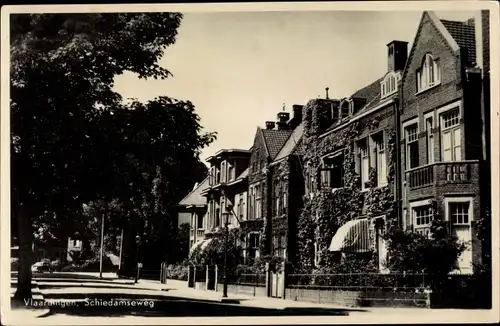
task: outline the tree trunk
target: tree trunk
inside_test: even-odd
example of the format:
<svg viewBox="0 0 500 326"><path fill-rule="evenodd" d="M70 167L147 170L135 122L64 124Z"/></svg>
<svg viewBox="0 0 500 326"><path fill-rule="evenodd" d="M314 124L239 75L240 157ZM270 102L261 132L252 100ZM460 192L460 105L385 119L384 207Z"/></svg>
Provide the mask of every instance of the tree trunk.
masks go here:
<svg viewBox="0 0 500 326"><path fill-rule="evenodd" d="M33 236L31 218L27 209L22 204L16 203L17 207L13 207L12 212L16 214L15 218L17 218L18 228L19 254L19 259L17 283L17 288L13 299L21 300L30 299L32 298L31 286L32 276L31 270L33 255L32 249L33 241Z"/></svg>

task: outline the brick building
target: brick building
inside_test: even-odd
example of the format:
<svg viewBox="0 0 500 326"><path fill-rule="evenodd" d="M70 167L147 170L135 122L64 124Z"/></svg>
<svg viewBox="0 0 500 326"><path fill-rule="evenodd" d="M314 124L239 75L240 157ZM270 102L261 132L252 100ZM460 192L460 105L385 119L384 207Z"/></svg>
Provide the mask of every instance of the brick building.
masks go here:
<svg viewBox="0 0 500 326"><path fill-rule="evenodd" d="M288 238L289 227L294 225L294 220L300 209L301 190L303 186L298 158L300 148L299 144L302 132L302 106L294 104L292 119L289 112L282 111L277 114L277 121L267 121L265 129L258 127L254 138L249 168L248 209L248 219L242 223L242 228L251 240L249 244L256 249L258 255L267 254L273 254L277 256L286 257L288 244L295 238Z"/></svg>
<svg viewBox="0 0 500 326"><path fill-rule="evenodd" d="M403 174L403 223L405 228L427 234L431 220L438 218L448 221L451 232L468 244L458 261L458 267L461 272L471 272L473 264L481 261L481 245L475 235L474 223L484 212L489 205L489 192L484 185L489 173L489 132L489 107L483 100L483 69L489 69L487 54L483 49L488 49L487 39L480 35L485 16L479 21L472 18L465 22L441 20L432 12L424 12L402 78L401 107L401 146Z"/></svg>
<svg viewBox="0 0 500 326"><path fill-rule="evenodd" d="M342 260L340 253L356 253L361 257L376 246L380 249L379 261L381 266L385 256L384 245L380 236L387 217L397 218L393 204L395 189L396 152L394 148L396 120L395 111L398 106L398 87L407 57L407 42L393 41L387 45L388 53L388 61L386 74L348 97L340 99L313 99L304 107L304 163L306 202L303 216L305 225L315 226L310 232L302 237L302 260L315 259L310 262L311 267L326 267L333 261ZM306 242L312 243L315 247L307 249Z"/></svg>

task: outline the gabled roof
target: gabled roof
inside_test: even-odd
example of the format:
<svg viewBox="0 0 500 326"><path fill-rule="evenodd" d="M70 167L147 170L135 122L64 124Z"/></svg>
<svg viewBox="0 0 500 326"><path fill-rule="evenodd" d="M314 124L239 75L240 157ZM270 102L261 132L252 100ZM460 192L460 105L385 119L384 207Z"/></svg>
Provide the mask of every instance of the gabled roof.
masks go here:
<svg viewBox="0 0 500 326"><path fill-rule="evenodd" d="M207 177L186 196L179 202L179 205L184 206L201 206L206 205L206 197L205 197L201 195L204 190L208 188L209 184L208 180L210 179Z"/></svg>
<svg viewBox="0 0 500 326"><path fill-rule="evenodd" d="M453 21L447 20L441 20L441 22L456 42L460 48L467 49L468 61L470 63L476 63L476 47L475 32L474 19L466 22Z"/></svg>
<svg viewBox="0 0 500 326"><path fill-rule="evenodd" d="M272 161L277 156L279 152L286 142L292 133L292 130L285 130L263 129L259 128L261 132L267 152Z"/></svg>
<svg viewBox="0 0 500 326"><path fill-rule="evenodd" d="M285 158L290 155L293 155L302 137L304 130L304 128L303 123L300 123L292 132L288 139L279 152L274 160L275 162Z"/></svg>
<svg viewBox="0 0 500 326"><path fill-rule="evenodd" d="M418 26L417 32L414 38L413 44L409 54L405 68L402 77L404 79L410 62L411 62L416 46L418 42L423 24L424 18L425 20L426 16L436 29L443 37L445 39L446 43L453 52L460 50L460 47L455 37L460 38L459 34L452 25L456 25L448 22L451 21L440 20L434 12L428 11L424 11ZM456 35L454 36L450 33L450 29ZM468 42L464 42L461 46L465 46ZM474 57L472 61L476 61ZM475 45L474 47L474 54L475 52Z"/></svg>

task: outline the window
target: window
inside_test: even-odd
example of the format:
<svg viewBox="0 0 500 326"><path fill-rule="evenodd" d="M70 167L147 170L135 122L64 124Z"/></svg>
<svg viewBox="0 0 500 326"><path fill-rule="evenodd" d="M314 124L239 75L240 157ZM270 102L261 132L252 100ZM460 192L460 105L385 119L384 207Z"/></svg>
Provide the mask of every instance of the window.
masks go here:
<svg viewBox="0 0 500 326"><path fill-rule="evenodd" d="M428 236L430 235L430 224L433 219L433 210L431 205L422 205L424 206L413 207L413 223L415 232Z"/></svg>
<svg viewBox="0 0 500 326"><path fill-rule="evenodd" d="M198 214L197 217L198 221L197 222L197 228L199 229L203 229L204 227L203 222L204 218L203 220L203 215Z"/></svg>
<svg viewBox="0 0 500 326"><path fill-rule="evenodd" d="M393 74L388 74L381 83L381 98L383 98L393 94L397 92L397 86L400 79L400 73L396 74L392 73Z"/></svg>
<svg viewBox="0 0 500 326"><path fill-rule="evenodd" d="M255 219L260 219L261 217L261 190L260 185L257 185L255 188Z"/></svg>
<svg viewBox="0 0 500 326"><path fill-rule="evenodd" d="M471 221L473 220L472 213L472 198L446 198L445 200L447 204L447 218L450 222L451 229L451 233L457 237L465 246L465 250L461 254L457 260L457 268L462 272L472 272L472 250L470 245L472 240L471 225Z"/></svg>
<svg viewBox="0 0 500 326"><path fill-rule="evenodd" d="M343 187L344 172L343 167L344 156L342 152L332 157L328 157L323 160L323 167L320 171L320 179L322 188L332 188L334 189Z"/></svg>
<svg viewBox="0 0 500 326"><path fill-rule="evenodd" d="M440 69L439 60L435 59L428 53L424 58L422 66L417 71L417 92L423 91L440 83Z"/></svg>
<svg viewBox="0 0 500 326"><path fill-rule="evenodd" d="M216 208L215 212L215 216L216 222L215 227L217 227L221 226L221 220L220 209L218 208Z"/></svg>
<svg viewBox="0 0 500 326"><path fill-rule="evenodd" d="M384 134L385 133L381 132L373 136L373 140L375 145L376 165L377 179L377 185L382 186L387 184L387 160L385 148L384 138Z"/></svg>
<svg viewBox="0 0 500 326"><path fill-rule="evenodd" d="M248 248L247 246L248 252L248 257L253 258L253 259L257 257L257 254L259 249L260 235L257 233L250 233L248 237Z"/></svg>
<svg viewBox="0 0 500 326"><path fill-rule="evenodd" d="M235 179L234 171L234 167L232 165L228 164L228 172L227 181L229 182Z"/></svg>
<svg viewBox="0 0 500 326"><path fill-rule="evenodd" d="M406 162L407 166L407 169L411 169L419 166L419 159L418 136L418 124L413 124L413 125L406 127L406 154L407 158Z"/></svg>
<svg viewBox="0 0 500 326"><path fill-rule="evenodd" d="M249 190L249 196L248 215L248 219L250 220L254 219L254 206L255 208L254 202L254 198L255 194L254 190L255 190L254 186L251 186Z"/></svg>
<svg viewBox="0 0 500 326"><path fill-rule="evenodd" d="M341 109L341 119L343 119L349 116L349 112L350 110L349 106L349 102L346 100L342 102Z"/></svg>
<svg viewBox="0 0 500 326"><path fill-rule="evenodd" d="M361 186L362 190L367 189L367 182L369 181L370 163L369 148L368 143L368 139L364 139L358 142L358 143L360 162L361 166L360 170L361 178Z"/></svg>
<svg viewBox="0 0 500 326"><path fill-rule="evenodd" d="M442 161L461 161L461 141L460 118L459 110L460 109L456 108L452 110L441 114L441 124L442 146Z"/></svg>
<svg viewBox="0 0 500 326"><path fill-rule="evenodd" d="M280 187L279 181L275 180L273 184L274 184L273 199L273 215L275 216L279 215L280 207L280 191L279 187Z"/></svg>
<svg viewBox="0 0 500 326"><path fill-rule="evenodd" d="M239 195L239 200L237 206L237 213L240 220L243 220L244 215L244 211L245 207L244 206L244 202L243 195Z"/></svg>
<svg viewBox="0 0 500 326"><path fill-rule="evenodd" d="M221 182L225 182L227 181L226 176L227 178L226 174L227 170L226 172L226 162L222 162L221 165Z"/></svg>
<svg viewBox="0 0 500 326"><path fill-rule="evenodd" d="M469 216L469 203L467 202L453 202L455 203L450 203L449 206L450 211L451 221L453 225L467 225L470 223Z"/></svg>
<svg viewBox="0 0 500 326"><path fill-rule="evenodd" d="M274 235L273 236L273 251L274 255L280 257L285 258L286 239L286 235L284 234L276 234Z"/></svg>
<svg viewBox="0 0 500 326"><path fill-rule="evenodd" d="M427 117L425 121L426 121L426 128L427 156L427 163L430 164L434 163L434 147L433 126L433 118L431 117Z"/></svg>

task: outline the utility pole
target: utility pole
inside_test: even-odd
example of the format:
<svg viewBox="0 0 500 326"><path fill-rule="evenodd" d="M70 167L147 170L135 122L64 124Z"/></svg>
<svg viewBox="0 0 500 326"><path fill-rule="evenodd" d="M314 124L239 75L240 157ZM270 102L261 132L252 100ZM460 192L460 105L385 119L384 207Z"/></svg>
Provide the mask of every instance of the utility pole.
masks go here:
<svg viewBox="0 0 500 326"><path fill-rule="evenodd" d="M103 265L104 244L104 218L106 214L106 203L105 205L105 209L103 214L101 214L101 241L100 246L101 244L100 251L100 267L99 278L102 279Z"/></svg>
<svg viewBox="0 0 500 326"><path fill-rule="evenodd" d="M122 259L123 243L123 228L122 231L122 235L120 237L120 262L118 264L118 269L121 269L122 267Z"/></svg>

